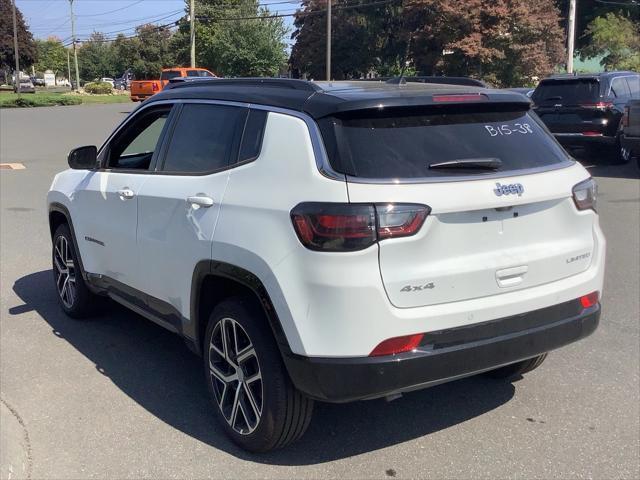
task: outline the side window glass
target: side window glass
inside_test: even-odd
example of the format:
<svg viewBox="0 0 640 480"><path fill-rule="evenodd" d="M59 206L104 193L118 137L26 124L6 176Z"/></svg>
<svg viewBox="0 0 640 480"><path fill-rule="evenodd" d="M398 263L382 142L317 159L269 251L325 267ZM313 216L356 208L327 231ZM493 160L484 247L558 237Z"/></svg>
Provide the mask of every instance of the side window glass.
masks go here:
<svg viewBox="0 0 640 480"><path fill-rule="evenodd" d="M250 110L245 124L240 151L238 158L238 162L243 162L255 159L259 156L261 149L262 143L268 112L263 110Z"/></svg>
<svg viewBox="0 0 640 480"><path fill-rule="evenodd" d="M199 71L197 70L188 70L187 73L187 77L199 77Z"/></svg>
<svg viewBox="0 0 640 480"><path fill-rule="evenodd" d="M612 80L611 90L613 95L617 98L623 99L629 97L628 87L625 78L616 78Z"/></svg>
<svg viewBox="0 0 640 480"><path fill-rule="evenodd" d="M636 99L640 98L640 76L631 76L626 78L630 92L631 97L635 99Z"/></svg>
<svg viewBox="0 0 640 480"><path fill-rule="evenodd" d="M141 114L140 118L136 119L125 126L123 130L110 144L107 168L113 169L142 170L148 170L154 153L158 145L165 124L169 114L170 108L164 108Z"/></svg>
<svg viewBox="0 0 640 480"><path fill-rule="evenodd" d="M236 161L239 147L240 138L247 113L247 109L229 106L204 104L185 104L176 123L163 165L163 170L167 172L188 173L204 173L211 172L225 168Z"/></svg>

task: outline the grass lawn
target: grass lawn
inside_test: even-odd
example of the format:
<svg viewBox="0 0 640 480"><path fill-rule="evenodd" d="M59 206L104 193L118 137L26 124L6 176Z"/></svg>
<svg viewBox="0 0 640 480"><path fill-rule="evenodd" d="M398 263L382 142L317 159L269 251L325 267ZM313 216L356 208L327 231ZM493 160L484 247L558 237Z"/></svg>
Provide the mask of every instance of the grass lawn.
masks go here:
<svg viewBox="0 0 640 480"><path fill-rule="evenodd" d="M0 92L0 108L9 108L32 107L62 105L94 104L128 103L131 102L129 95L81 95L69 94L61 92L54 92L38 91L34 94L21 94L20 97L16 94L12 92Z"/></svg>

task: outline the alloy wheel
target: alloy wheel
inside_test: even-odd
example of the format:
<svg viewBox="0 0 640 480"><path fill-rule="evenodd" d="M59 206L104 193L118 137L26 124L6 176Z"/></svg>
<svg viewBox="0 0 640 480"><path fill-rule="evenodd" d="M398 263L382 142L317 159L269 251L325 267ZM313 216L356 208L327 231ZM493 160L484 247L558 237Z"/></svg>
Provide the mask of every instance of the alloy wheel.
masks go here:
<svg viewBox="0 0 640 480"><path fill-rule="evenodd" d="M230 318L223 318L214 327L209 348L209 364L210 376L216 401L225 420L239 434L248 435L256 429L260 421L263 407L263 385L259 361L254 347L246 331L238 322Z"/></svg>
<svg viewBox="0 0 640 480"><path fill-rule="evenodd" d="M628 148L624 147L620 147L620 156L625 163L629 161L631 158L631 150Z"/></svg>
<svg viewBox="0 0 640 480"><path fill-rule="evenodd" d="M56 238L53 255L55 272L56 284L59 296L65 307L72 308L77 294L76 289L76 271L68 239L61 235Z"/></svg>

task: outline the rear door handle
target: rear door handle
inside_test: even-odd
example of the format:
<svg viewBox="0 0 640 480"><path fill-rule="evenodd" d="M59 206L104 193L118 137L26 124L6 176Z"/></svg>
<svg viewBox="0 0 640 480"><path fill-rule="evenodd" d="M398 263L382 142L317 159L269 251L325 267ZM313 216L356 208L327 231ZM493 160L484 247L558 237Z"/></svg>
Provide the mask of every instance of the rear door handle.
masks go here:
<svg viewBox="0 0 640 480"><path fill-rule="evenodd" d="M119 190L118 191L118 195L123 199L132 199L135 195L133 191L127 187L124 188Z"/></svg>
<svg viewBox="0 0 640 480"><path fill-rule="evenodd" d="M206 195L198 195L194 196L189 196L186 201L192 205L206 208L210 207L214 205L214 200Z"/></svg>

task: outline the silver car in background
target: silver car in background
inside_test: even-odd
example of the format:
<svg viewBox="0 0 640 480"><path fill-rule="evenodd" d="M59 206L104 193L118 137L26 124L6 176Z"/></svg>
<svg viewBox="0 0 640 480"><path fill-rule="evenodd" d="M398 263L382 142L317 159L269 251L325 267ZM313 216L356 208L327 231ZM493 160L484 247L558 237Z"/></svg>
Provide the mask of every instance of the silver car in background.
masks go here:
<svg viewBox="0 0 640 480"><path fill-rule="evenodd" d="M30 78L20 78L19 85L20 94L21 93L34 93L36 92L35 87ZM14 92L18 92L18 84L14 85Z"/></svg>

